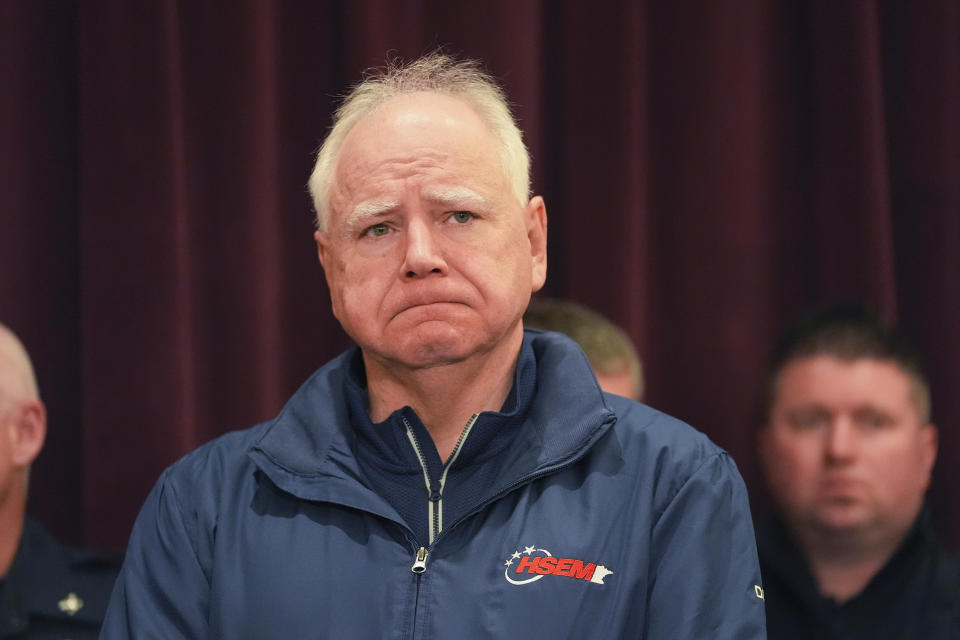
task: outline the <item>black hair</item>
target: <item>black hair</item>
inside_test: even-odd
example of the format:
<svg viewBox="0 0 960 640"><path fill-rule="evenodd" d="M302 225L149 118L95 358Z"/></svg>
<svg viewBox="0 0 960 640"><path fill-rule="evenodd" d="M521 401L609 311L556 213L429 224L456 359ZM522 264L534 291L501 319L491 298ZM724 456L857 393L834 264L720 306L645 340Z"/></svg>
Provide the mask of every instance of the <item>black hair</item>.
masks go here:
<svg viewBox="0 0 960 640"><path fill-rule="evenodd" d="M774 350L766 381L764 417L768 418L775 399L777 381L782 370L792 361L818 355L828 355L844 361L871 359L892 363L902 370L912 383L917 408L924 423L930 419L930 387L921 356L900 330L884 322L880 316L861 302L846 302L813 310L798 318L781 337Z"/></svg>

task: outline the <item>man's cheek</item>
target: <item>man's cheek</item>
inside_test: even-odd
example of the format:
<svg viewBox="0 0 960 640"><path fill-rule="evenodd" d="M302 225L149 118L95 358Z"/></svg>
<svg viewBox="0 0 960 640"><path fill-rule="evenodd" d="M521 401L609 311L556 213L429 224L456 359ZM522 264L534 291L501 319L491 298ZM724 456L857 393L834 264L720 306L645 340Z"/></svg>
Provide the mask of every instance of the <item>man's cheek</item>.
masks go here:
<svg viewBox="0 0 960 640"><path fill-rule="evenodd" d="M368 281L359 280L352 283L342 291L342 298L341 303L345 312L353 319L370 319L376 314L376 310L381 307L381 294L376 286L371 285Z"/></svg>

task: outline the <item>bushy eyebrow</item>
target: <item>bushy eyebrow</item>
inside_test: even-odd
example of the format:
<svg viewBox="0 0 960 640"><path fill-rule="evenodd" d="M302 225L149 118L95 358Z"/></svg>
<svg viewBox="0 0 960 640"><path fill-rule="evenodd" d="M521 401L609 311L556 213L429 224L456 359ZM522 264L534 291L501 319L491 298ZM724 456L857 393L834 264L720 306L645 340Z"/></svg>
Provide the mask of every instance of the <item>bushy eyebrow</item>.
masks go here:
<svg viewBox="0 0 960 640"><path fill-rule="evenodd" d="M492 209L488 200L473 190L464 187L428 188L421 193L422 198L433 204L452 209L463 209L484 211ZM378 201L374 200L360 203L354 207L344 222L348 233L354 234L363 230L382 216L399 208L401 203L394 201Z"/></svg>
<svg viewBox="0 0 960 640"><path fill-rule="evenodd" d="M441 205L447 207L459 209L466 209L487 210L491 208L487 199L476 192L470 189L463 187L451 187L447 188L437 188L424 190L421 195L425 199L432 203Z"/></svg>
<svg viewBox="0 0 960 640"><path fill-rule="evenodd" d="M400 206L398 202L394 201L367 201L359 204L351 211L345 222L348 232L352 234L361 230L367 226L380 216L396 209Z"/></svg>

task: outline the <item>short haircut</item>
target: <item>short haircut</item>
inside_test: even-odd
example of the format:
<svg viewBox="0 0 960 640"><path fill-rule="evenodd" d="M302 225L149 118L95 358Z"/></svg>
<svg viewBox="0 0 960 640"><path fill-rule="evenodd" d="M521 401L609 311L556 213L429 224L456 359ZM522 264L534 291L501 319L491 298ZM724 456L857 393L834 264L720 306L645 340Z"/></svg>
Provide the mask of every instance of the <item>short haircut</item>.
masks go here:
<svg viewBox="0 0 960 640"><path fill-rule="evenodd" d="M636 349L626 332L600 314L582 305L573 302L546 298L538 298L531 301L523 317L523 323L525 327L554 331L566 334L582 348L594 370L604 374L617 374L627 369L634 381L634 398L638 400L642 398L644 387L641 362Z"/></svg>
<svg viewBox="0 0 960 640"><path fill-rule="evenodd" d="M13 331L4 324L0 323L0 399L7 399L17 401L28 399L39 399L39 391L31 359L25 347Z"/></svg>
<svg viewBox="0 0 960 640"><path fill-rule="evenodd" d="M820 355L830 356L846 362L868 359L891 363L899 368L910 381L915 404L922 422L929 422L931 413L931 397L928 379L919 353L899 330L886 323L874 312L862 304L850 302L814 310L800 317L785 333L776 345L766 382L764 417L768 420L775 401L779 376L787 365L797 360Z"/></svg>
<svg viewBox="0 0 960 640"><path fill-rule="evenodd" d="M340 150L347 135L361 120L391 98L401 95L422 92L439 93L455 97L470 106L500 140L503 168L515 195L522 205L528 202L530 191L530 159L519 129L513 117L504 92L495 79L474 60L460 60L441 52L434 52L407 64L390 59L385 67L368 71L362 81L350 90L335 113L331 129L319 150L308 185L316 213L317 228L325 232L329 214L329 196Z"/></svg>

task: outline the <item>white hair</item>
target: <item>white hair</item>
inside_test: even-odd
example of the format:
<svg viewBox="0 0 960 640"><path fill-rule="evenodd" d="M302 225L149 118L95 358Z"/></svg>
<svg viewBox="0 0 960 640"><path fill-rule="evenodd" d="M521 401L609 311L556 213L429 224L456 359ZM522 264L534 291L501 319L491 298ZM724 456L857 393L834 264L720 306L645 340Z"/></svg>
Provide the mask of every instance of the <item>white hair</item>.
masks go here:
<svg viewBox="0 0 960 640"><path fill-rule="evenodd" d="M526 204L530 196L529 155L502 89L491 75L482 70L479 62L472 60L459 60L440 52L428 54L408 64L391 61L384 68L371 71L346 96L334 115L332 128L319 150L308 184L316 214L317 229L325 231L329 217L330 191L338 155L346 136L357 123L389 99L399 95L420 92L434 92L453 96L468 104L488 125L501 143L501 158L505 174L509 180L513 193L521 204Z"/></svg>

